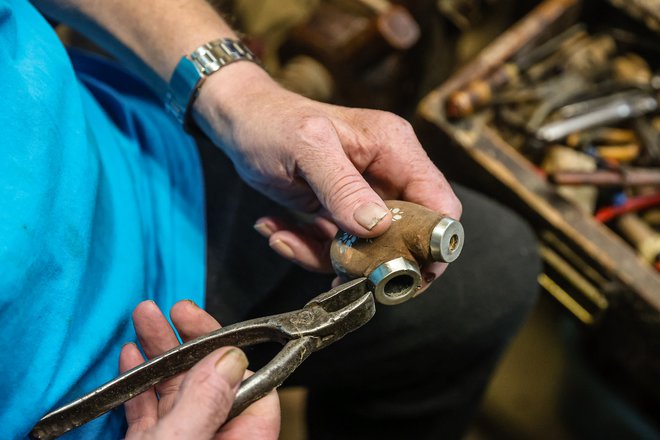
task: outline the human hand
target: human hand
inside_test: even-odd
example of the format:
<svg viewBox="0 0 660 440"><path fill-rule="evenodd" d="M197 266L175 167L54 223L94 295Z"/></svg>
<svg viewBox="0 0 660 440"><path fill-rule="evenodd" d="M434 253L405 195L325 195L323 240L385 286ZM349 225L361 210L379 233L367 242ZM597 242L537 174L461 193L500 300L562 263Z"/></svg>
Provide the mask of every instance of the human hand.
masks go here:
<svg viewBox="0 0 660 440"><path fill-rule="evenodd" d="M320 214L312 225L293 225L277 218L265 217L257 221L257 229L269 238L271 246L280 254L312 270L331 271L328 247L337 225L349 233L368 238L382 234L391 224L391 216L382 199L401 199L417 203L456 219L460 219L461 205L442 174L432 163L419 143L410 125L398 116L382 111L346 108L315 102L285 90L278 85L259 68L251 63L236 63L208 78L195 104L195 118L199 125L231 158L239 174L249 185L286 206L309 213L316 212ZM425 280L440 275L446 265L436 263L425 269Z"/></svg>
<svg viewBox="0 0 660 440"><path fill-rule="evenodd" d="M224 347L208 355L190 370L159 383L156 387L126 402L125 408L128 425L126 440L149 439L213 439L218 440L277 439L280 425L279 401L275 391L254 403L235 418L225 423L236 393L246 371L247 360L241 349L230 347ZM138 305L133 313L134 326L141 346L149 359L179 344L173 329L153 301L145 301ZM189 301L180 301L171 309L170 317L184 342L219 328L219 323L203 310ZM120 356L120 371L123 372L145 362L136 345L131 343L123 347Z"/></svg>

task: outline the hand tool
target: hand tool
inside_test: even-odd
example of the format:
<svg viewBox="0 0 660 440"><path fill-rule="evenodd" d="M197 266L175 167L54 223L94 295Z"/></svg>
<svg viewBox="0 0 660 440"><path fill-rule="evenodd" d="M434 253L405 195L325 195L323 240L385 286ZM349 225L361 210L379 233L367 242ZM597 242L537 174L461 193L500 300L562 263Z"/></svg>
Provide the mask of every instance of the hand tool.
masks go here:
<svg viewBox="0 0 660 440"><path fill-rule="evenodd" d="M448 117L457 118L468 116L491 101L494 92L509 84L516 82L521 74L526 73L528 68L535 65L553 54L569 42L569 46L574 46L573 42L575 38L585 37L584 26L580 24L568 29L551 39L528 51L523 51L511 61L504 64L490 74L487 78L479 79L469 83L462 89L456 91L447 98L446 109Z"/></svg>
<svg viewBox="0 0 660 440"><path fill-rule="evenodd" d="M147 390L163 380L191 368L194 364L216 349L228 345L243 347L273 341L284 345L281 351L265 366L243 382L237 394L229 418L236 416L248 406L278 386L312 353L329 345L368 322L375 313L373 286L367 278L358 278L333 289L314 298L300 310L251 320L224 327L174 348L128 371L83 397L44 416L30 434L33 439L52 439L88 422Z"/></svg>
<svg viewBox="0 0 660 440"><path fill-rule="evenodd" d="M416 204L397 200L385 201L392 215L392 224L386 232L377 238L364 239L339 231L331 247L331 260L336 273L347 279L364 276L368 277L374 285L374 294L377 302L388 305L398 304L413 298L420 286L421 278L420 267L433 261L450 263L458 258L462 249L464 240L464 231L460 222Z"/></svg>
<svg viewBox="0 0 660 440"><path fill-rule="evenodd" d="M484 17L484 6L480 0L437 0L436 5L438 12L455 25L458 30L465 32L478 23Z"/></svg>
<svg viewBox="0 0 660 440"><path fill-rule="evenodd" d="M525 76L532 84L544 79L554 72L562 70L567 59L576 51L580 50L590 44L591 39L584 26L580 24L575 24L571 29L579 29L575 32L568 34L561 44L557 46L557 50L529 67L525 72Z"/></svg>
<svg viewBox="0 0 660 440"><path fill-rule="evenodd" d="M629 163L635 161L639 157L641 149L639 143L632 143L617 145L595 145L591 147L597 156L601 159L615 163Z"/></svg>
<svg viewBox="0 0 660 440"><path fill-rule="evenodd" d="M572 133L607 124L617 122L646 114L652 112L658 108L658 101L655 95L638 91L625 97L617 96L607 102L600 101L598 106L588 113L581 114L570 118L549 123L539 128L536 132L536 137L540 140L548 142L553 142L563 138Z"/></svg>
<svg viewBox="0 0 660 440"><path fill-rule="evenodd" d="M625 213L616 220L616 225L622 233L635 247L642 258L654 266L660 261L660 234L642 220L634 213Z"/></svg>
<svg viewBox="0 0 660 440"><path fill-rule="evenodd" d="M642 168L622 168L615 171L606 170L586 171L558 171L553 173L548 176L553 183L563 185L592 185L600 187L624 186L626 187L656 185L660 185L660 170L653 168L646 169Z"/></svg>
<svg viewBox="0 0 660 440"><path fill-rule="evenodd" d="M418 23L408 10L403 5L394 4L388 0L360 0L357 2L364 5L377 14L377 28L384 39L394 48L400 50L407 50L418 42L421 32Z"/></svg>
<svg viewBox="0 0 660 440"><path fill-rule="evenodd" d="M633 130L608 127L603 127L590 130L574 133L570 135L566 138L566 145L574 148L597 144L612 145L616 145L632 143L637 141L637 138ZM567 115L560 113L562 117L569 117L573 115Z"/></svg>
<svg viewBox="0 0 660 440"><path fill-rule="evenodd" d="M569 56L565 61L564 69L568 71L578 72L584 75L591 75L594 70L605 69L609 67L608 64L610 57L616 52L616 42L610 35L604 34L596 35L589 38L589 42L584 46L572 51Z"/></svg>
<svg viewBox="0 0 660 440"><path fill-rule="evenodd" d="M627 53L616 57L612 62L613 77L622 83L627 84L634 84L640 86L645 86L650 84L652 79L652 72L647 62L640 56L632 52Z"/></svg>
<svg viewBox="0 0 660 440"><path fill-rule="evenodd" d="M552 82L556 84L555 92L545 98L532 113L527 124L527 131L531 133L536 132L549 115L557 108L572 100L586 89L589 85L588 81L580 74L569 71L553 80Z"/></svg>
<svg viewBox="0 0 660 440"><path fill-rule="evenodd" d="M660 129L653 126L650 122L643 118L638 118L634 121L634 125L636 132L640 139L643 147L643 158L645 162L652 164L660 165Z"/></svg>
<svg viewBox="0 0 660 440"><path fill-rule="evenodd" d="M557 145L552 145L548 150L541 164L541 168L548 174L554 174L559 172L574 171L592 172L596 170L597 166L596 159L584 153L565 146ZM589 213L593 212L596 205L598 194L597 187L583 185L581 186L560 186L556 188L557 193L573 203L576 206Z"/></svg>
<svg viewBox="0 0 660 440"><path fill-rule="evenodd" d="M397 280L410 280L417 263L409 260L425 261L425 253L413 248L420 240L411 240L407 232L411 227L427 225L425 241L429 247L427 254L437 261L453 262L458 256L463 244L463 229L458 221L444 217L419 205L398 201L390 201L393 224L387 232L376 239L366 240L370 243L366 248L375 255L365 256L360 261L374 260L380 262L376 255L387 255L389 260L377 266L377 274L368 278L358 274L347 278L355 278L311 300L300 310L251 320L227 326L178 346L123 374L88 394L44 416L33 429L30 436L35 439L53 439L111 410L152 387L167 378L187 370L215 349L229 345L244 347L272 341L285 345L269 363L243 382L237 393L229 418L236 416L249 405L280 385L312 352L322 349L368 322L375 315L375 298L380 301L381 293L398 284ZM419 276L412 290L417 291ZM350 243L359 241L356 236ZM403 260L404 265L395 265ZM379 251L381 247L389 250Z"/></svg>
<svg viewBox="0 0 660 440"><path fill-rule="evenodd" d="M572 118L590 113L618 99L624 100L636 97L643 93L640 88L632 88L630 89L619 90L609 94L604 94L568 104L558 109L557 114L563 118Z"/></svg>

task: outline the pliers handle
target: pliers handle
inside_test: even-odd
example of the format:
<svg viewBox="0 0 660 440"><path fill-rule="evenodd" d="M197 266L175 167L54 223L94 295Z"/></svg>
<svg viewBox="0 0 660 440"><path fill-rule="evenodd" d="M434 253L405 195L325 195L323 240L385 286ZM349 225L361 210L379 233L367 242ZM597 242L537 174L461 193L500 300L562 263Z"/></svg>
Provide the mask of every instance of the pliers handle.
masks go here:
<svg viewBox="0 0 660 440"><path fill-rule="evenodd" d="M252 403L276 388L313 352L329 345L368 322L376 312L371 283L364 277L346 283L316 297L300 310L246 321L227 326L178 346L130 370L86 395L44 416L33 429L29 436L35 439L53 439L107 412L149 389L165 379L187 370L207 355L221 347L229 345L243 347L269 342L277 342L284 345L280 352L266 365L242 383L236 396L229 418L236 416Z"/></svg>

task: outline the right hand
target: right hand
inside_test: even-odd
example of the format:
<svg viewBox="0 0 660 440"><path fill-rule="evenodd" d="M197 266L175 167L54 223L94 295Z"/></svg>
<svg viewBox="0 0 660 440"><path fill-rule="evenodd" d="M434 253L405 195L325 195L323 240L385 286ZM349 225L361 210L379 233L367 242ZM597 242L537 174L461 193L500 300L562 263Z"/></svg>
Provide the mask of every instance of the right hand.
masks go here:
<svg viewBox="0 0 660 440"><path fill-rule="evenodd" d="M128 401L125 406L128 429L125 440L162 439L238 440L251 439L277 439L280 425L279 402L275 391L251 405L234 419L225 423L240 384L246 372L247 359L240 349L232 347L223 347L208 355L190 370L159 383L156 387ZM154 302L146 301L137 306L133 314L134 327L145 353L150 359L177 345L178 341L168 322ZM181 301L172 308L170 315L182 339L186 341L219 328L218 322L203 310L189 301ZM136 344L128 344L123 347L120 357L120 370L124 372L145 362Z"/></svg>

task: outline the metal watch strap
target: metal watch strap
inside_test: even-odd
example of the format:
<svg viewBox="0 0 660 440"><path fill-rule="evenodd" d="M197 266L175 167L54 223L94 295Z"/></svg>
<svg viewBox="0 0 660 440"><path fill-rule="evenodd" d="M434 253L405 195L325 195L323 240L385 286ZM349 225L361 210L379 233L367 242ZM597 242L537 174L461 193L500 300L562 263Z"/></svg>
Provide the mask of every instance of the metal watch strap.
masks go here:
<svg viewBox="0 0 660 440"><path fill-rule="evenodd" d="M207 43L199 47L188 56L182 57L172 74L165 100L165 107L170 114L186 127L189 117L190 108L205 78L227 65L236 61L245 60L259 63L257 58L242 42L229 39L219 39Z"/></svg>

